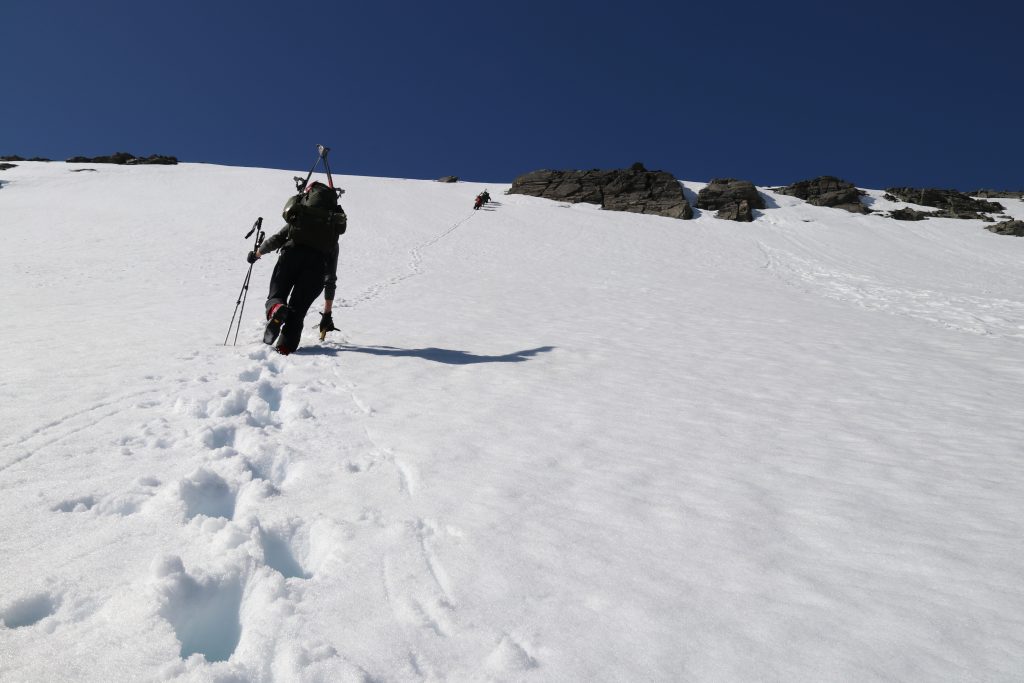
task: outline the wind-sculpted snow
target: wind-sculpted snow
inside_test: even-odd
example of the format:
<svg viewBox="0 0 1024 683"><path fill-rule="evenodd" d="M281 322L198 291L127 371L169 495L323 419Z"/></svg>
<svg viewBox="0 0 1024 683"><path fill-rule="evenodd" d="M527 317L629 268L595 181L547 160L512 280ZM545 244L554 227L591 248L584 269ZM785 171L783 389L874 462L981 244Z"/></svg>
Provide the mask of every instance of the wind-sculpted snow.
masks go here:
<svg viewBox="0 0 1024 683"><path fill-rule="evenodd" d="M238 346L220 345L246 268L244 234L257 214L273 218L290 193L292 172L205 166L111 167L76 175L62 165L25 162L5 172L0 226L12 226L0 279L0 314L19 323L0 363L0 583L0 681L70 680L309 681L1015 680L1024 666L1024 597L1021 342L1024 337L1024 240L988 233L979 221L938 219L912 224L818 207L762 188L768 204L749 225L720 221L705 211L687 223L513 195L473 212L472 199L484 185L342 177L350 229L343 239L335 322L343 329L321 343L309 328L297 353L283 358L259 342L272 255L255 264ZM865 199L875 210L892 208L877 190ZM1008 198L1007 212L1024 218L1024 201Z"/></svg>

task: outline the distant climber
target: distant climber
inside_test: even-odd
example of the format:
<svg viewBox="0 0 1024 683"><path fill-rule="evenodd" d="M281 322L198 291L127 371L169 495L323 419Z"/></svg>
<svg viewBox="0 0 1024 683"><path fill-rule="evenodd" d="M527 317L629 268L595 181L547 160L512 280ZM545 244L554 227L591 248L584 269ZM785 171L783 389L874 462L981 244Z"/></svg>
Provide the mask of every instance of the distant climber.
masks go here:
<svg viewBox="0 0 1024 683"><path fill-rule="evenodd" d="M485 190L477 195L474 201L474 210L478 209L482 206L490 201L490 195L486 188Z"/></svg>
<svg viewBox="0 0 1024 683"><path fill-rule="evenodd" d="M335 330L331 312L336 289L339 248L338 239L347 229L347 216L338 203L338 191L315 180L302 192L288 199L282 214L286 224L278 233L266 239L259 248L248 253L247 259L251 264L268 252L280 249L280 255L272 273L266 307L267 323L263 343L274 346L279 353L287 355L298 347L304 319L309 308L322 291L325 298L324 309L319 327L322 340L327 332Z"/></svg>

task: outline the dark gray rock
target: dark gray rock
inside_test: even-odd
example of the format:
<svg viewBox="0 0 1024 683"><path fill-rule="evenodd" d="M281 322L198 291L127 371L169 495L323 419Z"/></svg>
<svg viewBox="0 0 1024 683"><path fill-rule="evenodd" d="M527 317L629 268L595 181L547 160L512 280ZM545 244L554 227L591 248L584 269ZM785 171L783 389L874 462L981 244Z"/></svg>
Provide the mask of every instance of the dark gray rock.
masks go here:
<svg viewBox="0 0 1024 683"><path fill-rule="evenodd" d="M731 204L738 204L742 201L746 200L752 209L765 209L766 205L764 199L751 182L747 181L728 178L712 179L709 184L698 193L697 208L705 210L720 210Z"/></svg>
<svg viewBox="0 0 1024 683"><path fill-rule="evenodd" d="M0 163L0 171L5 170L12 168L17 167L17 164L9 163Z"/></svg>
<svg viewBox="0 0 1024 683"><path fill-rule="evenodd" d="M982 189L971 193L971 196L984 199L999 198L1007 198L1024 199L1024 191L990 190L992 189Z"/></svg>
<svg viewBox="0 0 1024 683"><path fill-rule="evenodd" d="M856 188L853 184L833 176L821 176L810 180L799 181L785 187L774 189L779 193L800 198L813 205L837 208L856 213L868 214L871 210L861 203L860 198L864 193Z"/></svg>
<svg viewBox="0 0 1024 683"><path fill-rule="evenodd" d="M985 226L987 230L999 234L1024 237L1024 221L1020 220L1010 220Z"/></svg>
<svg viewBox="0 0 1024 683"><path fill-rule="evenodd" d="M513 182L508 194L522 194L562 201L595 203L603 205L603 187L610 182L615 171L565 171L539 170L517 177Z"/></svg>
<svg viewBox="0 0 1024 683"><path fill-rule="evenodd" d="M753 213L748 200L744 199L736 203L730 203L718 210L715 217L720 219L729 220L740 222L753 222Z"/></svg>
<svg viewBox="0 0 1024 683"><path fill-rule="evenodd" d="M154 154L144 158L135 158L124 163L131 164L160 165L174 165L178 164L178 159L173 156Z"/></svg>
<svg viewBox="0 0 1024 683"><path fill-rule="evenodd" d="M521 194L574 203L582 202L600 204L603 209L655 215L684 219L693 218L692 208L684 196L682 184L669 173L661 171L648 171L640 164L635 164L629 169L614 170L566 171L540 170L525 174L515 179L507 194Z"/></svg>
<svg viewBox="0 0 1024 683"><path fill-rule="evenodd" d="M117 152L112 155L106 156L99 156L91 158L85 157L74 157L68 160L68 163L74 162L81 163L94 163L125 164L130 160L135 159L134 155L126 152Z"/></svg>
<svg viewBox="0 0 1024 683"><path fill-rule="evenodd" d="M3 156L0 156L0 161L9 162L14 162L27 161L24 158L17 155L7 155Z"/></svg>
<svg viewBox="0 0 1024 683"><path fill-rule="evenodd" d="M964 219L981 219L983 213L995 213L1005 210L1001 204L980 199L975 199L956 190L929 188L888 188L884 197L892 201L899 201L938 208L940 212L929 214L934 216Z"/></svg>
<svg viewBox="0 0 1024 683"><path fill-rule="evenodd" d="M441 178L437 179L437 182L446 183L455 183L459 181L459 179L457 176L449 175L450 176L445 176Z"/></svg>
<svg viewBox="0 0 1024 683"><path fill-rule="evenodd" d="M79 156L72 157L66 160L67 163L100 163L126 165L146 165L150 164L167 165L173 165L178 163L177 157L162 155L151 155L147 157L138 157L126 152L116 152L115 154L108 156L89 157Z"/></svg>
<svg viewBox="0 0 1024 683"><path fill-rule="evenodd" d="M939 215L936 213L918 211L908 207L900 209L894 210L890 213L890 217L896 220L907 221L918 221L927 219L930 216Z"/></svg>

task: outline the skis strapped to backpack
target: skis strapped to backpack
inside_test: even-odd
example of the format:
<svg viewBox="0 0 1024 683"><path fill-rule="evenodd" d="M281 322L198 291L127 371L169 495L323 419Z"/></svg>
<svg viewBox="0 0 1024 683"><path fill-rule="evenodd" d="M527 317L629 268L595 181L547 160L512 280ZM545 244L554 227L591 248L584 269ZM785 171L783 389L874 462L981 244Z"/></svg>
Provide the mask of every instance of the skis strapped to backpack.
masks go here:
<svg viewBox="0 0 1024 683"><path fill-rule="evenodd" d="M293 177L296 184L296 190L301 193L305 191L308 185L310 179L317 166L322 161L327 175L329 187L339 196L344 193L344 189L335 188L333 184L333 180L327 157L331 149L319 144L317 146L318 156L305 179L300 176Z"/></svg>
<svg viewBox="0 0 1024 683"><path fill-rule="evenodd" d="M318 157L306 178L295 177L296 187L299 193L290 198L286 204L281 216L292 228L289 238L296 243L311 247L328 254L336 247L338 237L346 232L347 218L344 211L338 206L338 197L344 191L333 187L333 180L327 158L330 149L318 144ZM329 187L318 181L308 183L317 166L322 161L328 176Z"/></svg>

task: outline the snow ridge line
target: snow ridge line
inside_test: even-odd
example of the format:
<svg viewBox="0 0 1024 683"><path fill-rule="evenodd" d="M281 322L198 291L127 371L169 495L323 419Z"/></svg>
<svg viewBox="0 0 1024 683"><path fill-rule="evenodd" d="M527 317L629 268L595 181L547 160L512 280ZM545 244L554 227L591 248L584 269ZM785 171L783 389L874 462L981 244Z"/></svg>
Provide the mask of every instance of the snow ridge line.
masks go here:
<svg viewBox="0 0 1024 683"><path fill-rule="evenodd" d="M464 218L458 221L440 233L409 250L408 272L374 284L367 288L357 297L353 299L342 299L334 305L346 308L354 308L360 304L375 299L388 289L408 279L422 274L423 250L427 249L451 234L475 215L471 213Z"/></svg>

